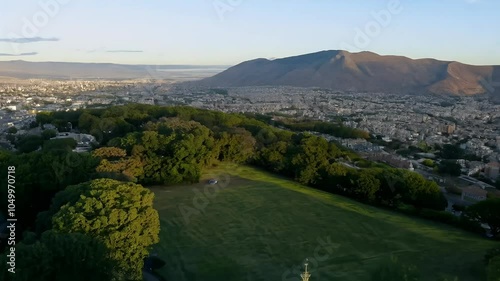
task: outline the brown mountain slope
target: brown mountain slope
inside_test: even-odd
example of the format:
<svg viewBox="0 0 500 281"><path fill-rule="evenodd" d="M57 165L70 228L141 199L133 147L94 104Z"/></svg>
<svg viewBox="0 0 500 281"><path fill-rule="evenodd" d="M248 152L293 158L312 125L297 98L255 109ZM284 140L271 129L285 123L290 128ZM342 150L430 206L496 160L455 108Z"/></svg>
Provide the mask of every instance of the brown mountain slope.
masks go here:
<svg viewBox="0 0 500 281"><path fill-rule="evenodd" d="M480 82L481 78L487 81L491 81L492 76L500 71L500 66L474 66L453 62L440 61L433 59L421 59L415 60L400 56L382 56L370 52L350 53L346 51L323 51L321 52L274 60L258 59L244 62L214 76L197 82L200 86L223 87L256 86L264 86L281 85L303 87L317 87L366 92L376 91L385 92L402 92L452 94L464 94L469 95L485 93L486 89Z"/></svg>

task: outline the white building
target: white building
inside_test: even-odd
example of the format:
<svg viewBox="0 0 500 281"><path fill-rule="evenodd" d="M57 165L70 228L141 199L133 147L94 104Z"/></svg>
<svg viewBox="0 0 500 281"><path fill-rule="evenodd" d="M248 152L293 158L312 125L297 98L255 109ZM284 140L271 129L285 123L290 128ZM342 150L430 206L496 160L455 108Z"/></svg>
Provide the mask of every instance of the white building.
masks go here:
<svg viewBox="0 0 500 281"><path fill-rule="evenodd" d="M66 133L57 133L59 134L55 137L50 139L58 139L71 138L78 142L76 143L79 145L89 145L94 142L96 142L96 140L94 136L87 134L79 134L64 132Z"/></svg>
<svg viewBox="0 0 500 281"><path fill-rule="evenodd" d="M473 186L463 189L462 194L462 200L477 201L482 201L487 199L487 196L488 192L476 186Z"/></svg>

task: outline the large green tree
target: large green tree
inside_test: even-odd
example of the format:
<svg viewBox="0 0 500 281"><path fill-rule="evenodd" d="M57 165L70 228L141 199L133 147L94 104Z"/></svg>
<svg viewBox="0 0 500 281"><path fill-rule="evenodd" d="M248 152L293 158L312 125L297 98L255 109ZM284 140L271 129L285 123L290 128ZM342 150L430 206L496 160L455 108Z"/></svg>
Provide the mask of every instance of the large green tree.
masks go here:
<svg viewBox="0 0 500 281"><path fill-rule="evenodd" d="M39 149L43 144L43 138L39 136L33 135L26 135L28 136L23 136L19 138L15 144L15 146L18 150L19 152L23 153L27 153L35 151Z"/></svg>
<svg viewBox="0 0 500 281"><path fill-rule="evenodd" d="M464 150L459 147L459 145L448 144L444 144L439 153L440 156L444 159L461 159L465 154Z"/></svg>
<svg viewBox="0 0 500 281"><path fill-rule="evenodd" d="M334 145L329 143L323 138L308 134L301 134L296 136L294 142L297 144L290 146L287 152L287 157L289 160L289 169L297 181L303 184L316 184L320 177L319 172L336 159L337 149Z"/></svg>
<svg viewBox="0 0 500 281"><path fill-rule="evenodd" d="M255 162L260 166L267 168L272 171L277 172L282 172L286 165L285 160L285 154L288 148L288 144L283 141L278 141L268 145L268 147L262 147L258 153Z"/></svg>
<svg viewBox="0 0 500 281"><path fill-rule="evenodd" d="M11 127L7 129L7 134L16 134L18 131L19 130L15 127Z"/></svg>
<svg viewBox="0 0 500 281"><path fill-rule="evenodd" d="M116 262L110 258L110 250L105 246L103 242L89 236L79 233L59 233L51 230L42 234L41 239L32 244L19 244L16 248L16 255L19 257L16 266L15 281L29 281L33 280L42 281L64 281L68 280L77 281L86 281L90 280L101 281L107 281L116 280L117 274L117 269Z"/></svg>
<svg viewBox="0 0 500 281"><path fill-rule="evenodd" d="M40 220L51 218L52 226L54 230L65 233L83 233L102 241L110 250L110 257L117 262L123 274L135 280L140 280L143 260L148 254L149 247L160 241L158 236L160 227L158 213L153 207L154 194L140 185L132 183L125 183L109 179L99 179L69 187L57 194L54 199L50 211L40 216Z"/></svg>
<svg viewBox="0 0 500 281"><path fill-rule="evenodd" d="M72 138L61 138L63 139L46 140L43 145L43 150L47 151L50 150L59 150L72 151L77 145L77 141Z"/></svg>
<svg viewBox="0 0 500 281"><path fill-rule="evenodd" d="M52 138L57 136L57 131L55 130L49 129L44 130L41 134L41 135L44 140L48 140Z"/></svg>
<svg viewBox="0 0 500 281"><path fill-rule="evenodd" d="M488 225L492 234L495 238L500 238L500 198L493 198L483 201L479 202L467 208L465 215L470 219L483 223Z"/></svg>
<svg viewBox="0 0 500 281"><path fill-rule="evenodd" d="M63 189L67 186L90 180L98 163L95 160L89 153L78 153L61 150L44 150L29 153L19 154L3 154L3 159L0 159L0 168L6 172L8 166L15 166L16 175L23 175L16 177L16 215L23 218L18 222L16 232L21 233L25 230L33 227L37 213L48 209L55 194ZM7 206L4 202L7 202L7 187L0 189L0 197L2 200L0 203L0 210L6 212ZM1 173L0 180L7 183L7 173Z"/></svg>
<svg viewBox="0 0 500 281"><path fill-rule="evenodd" d="M405 191L403 194L403 198L407 204L409 203L420 209L422 208L426 208L438 210L444 210L447 205L447 201L441 191L439 187L435 182L427 180L420 174L404 170L400 170L400 173L402 173L403 185L405 187Z"/></svg>
<svg viewBox="0 0 500 281"><path fill-rule="evenodd" d="M233 128L228 132L224 132L218 137L221 147L220 160L238 163L243 163L252 157L255 151L256 140L255 139L250 132L245 129L241 128Z"/></svg>
<svg viewBox="0 0 500 281"><path fill-rule="evenodd" d="M375 200L376 194L380 188L380 182L375 173L371 170L363 170L358 173L357 179L355 181L354 193L362 200L365 200L370 202Z"/></svg>
<svg viewBox="0 0 500 281"><path fill-rule="evenodd" d="M99 166L95 169L100 177L106 178L110 178L125 181L137 182L139 177L142 177L144 173L143 164L139 156L126 157L128 153L123 149L115 147L105 147L94 150L92 153L93 156L100 160Z"/></svg>
<svg viewBox="0 0 500 281"><path fill-rule="evenodd" d="M438 171L443 174L447 174L453 176L460 176L461 174L461 165L456 162L457 161L451 160L442 160L438 167Z"/></svg>

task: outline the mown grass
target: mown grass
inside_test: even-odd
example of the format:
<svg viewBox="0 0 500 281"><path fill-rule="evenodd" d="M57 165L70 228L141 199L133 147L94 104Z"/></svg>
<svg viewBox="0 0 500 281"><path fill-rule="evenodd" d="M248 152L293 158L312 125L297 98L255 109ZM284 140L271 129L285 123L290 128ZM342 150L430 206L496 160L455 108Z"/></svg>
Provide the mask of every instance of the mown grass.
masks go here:
<svg viewBox="0 0 500 281"><path fill-rule="evenodd" d="M181 281L244 280L280 280L284 281L299 280L297 268L305 258L311 257L312 280L359 281L369 280L370 273L383 262L395 254L401 262L417 266L424 280L435 281L440 274L460 277L461 281L485 281L482 259L486 250L495 247L495 243L451 227L394 213L358 203L345 198L302 186L290 180L246 166L225 165L206 173L204 180L215 177L219 179L219 190L215 192L211 188L211 198L200 199L206 185L202 183L188 186L158 187L152 189L156 195L155 206L160 213L161 223L160 244L154 249L168 264L158 272L169 280ZM199 207L203 211L183 216L181 211ZM331 242L330 248L323 246L320 240Z"/></svg>

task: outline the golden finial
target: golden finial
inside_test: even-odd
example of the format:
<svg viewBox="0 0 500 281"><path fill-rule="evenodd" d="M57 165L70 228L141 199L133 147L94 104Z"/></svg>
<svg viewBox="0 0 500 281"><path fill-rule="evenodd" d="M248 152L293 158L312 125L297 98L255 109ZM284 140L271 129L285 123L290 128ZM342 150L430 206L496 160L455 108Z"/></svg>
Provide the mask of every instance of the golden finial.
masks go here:
<svg viewBox="0 0 500 281"><path fill-rule="evenodd" d="M302 280L303 281L308 281L311 275L308 271L308 260L307 258L304 264L305 266L305 272L301 274Z"/></svg>

